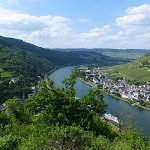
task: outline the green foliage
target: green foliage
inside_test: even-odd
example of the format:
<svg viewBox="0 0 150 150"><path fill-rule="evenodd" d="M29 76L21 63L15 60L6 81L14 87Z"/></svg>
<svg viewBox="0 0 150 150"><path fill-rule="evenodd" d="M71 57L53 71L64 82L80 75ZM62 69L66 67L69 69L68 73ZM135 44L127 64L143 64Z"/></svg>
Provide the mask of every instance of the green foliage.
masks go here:
<svg viewBox="0 0 150 150"><path fill-rule="evenodd" d="M20 49L9 47L4 46L0 48L0 69L1 67L4 71L8 71L6 72L4 72L3 71L2 76L7 75L7 76L11 74L13 76L18 76L22 74L24 77L29 78L29 79L32 83L36 77L36 76L41 75L43 75L51 69L51 66L52 64L44 59L37 56L37 55L30 52L25 52ZM7 73L8 72L9 72L9 74Z"/></svg>
<svg viewBox="0 0 150 150"><path fill-rule="evenodd" d="M0 149L5 150L13 149L14 150L29 150L34 149L39 150L43 149L44 150L64 150L68 149L73 150L117 150L124 149L131 150L129 149L147 150L149 149L149 145L146 138L136 131L132 131L129 129L124 130L119 133L112 129L111 125L105 121L100 120L100 116L105 112L106 105L103 100L103 96L98 89L93 90L89 90L88 94L84 97L80 99L74 97L74 87L76 76L76 70L71 76L64 81L65 85L65 88L59 88L55 87L53 82L46 80L41 83L40 88L38 95L34 96L29 99L24 103L16 103L11 99L6 102L7 107L6 112L0 112Z"/></svg>
<svg viewBox="0 0 150 150"><path fill-rule="evenodd" d="M22 95L23 88L26 95L31 92L30 86L31 88L31 83L33 84L37 84L37 76L39 76L44 77L45 73L50 71L54 66L52 63L43 58L40 57L36 54L34 54L30 52L25 52L22 50L18 48L12 46L8 47L6 43L8 42L2 44L2 42L0 39L0 66L1 70L0 77L0 104L2 104L5 100L9 98L13 98L14 96L19 97L23 96ZM12 83L10 85L9 82L10 82L12 77L18 77L20 78L20 82L16 85Z"/></svg>
<svg viewBox="0 0 150 150"><path fill-rule="evenodd" d="M146 103L147 102L141 101L140 100L140 105L143 106L147 106Z"/></svg>
<svg viewBox="0 0 150 150"><path fill-rule="evenodd" d="M9 72L3 72L0 74L1 76L1 78L11 78L12 76L13 75Z"/></svg>
<svg viewBox="0 0 150 150"><path fill-rule="evenodd" d="M118 97L122 97L121 96L119 92L112 92L112 94Z"/></svg>
<svg viewBox="0 0 150 150"><path fill-rule="evenodd" d="M77 75L75 70L70 77L64 80L64 88L59 88L55 87L53 81L45 80L39 85L39 90L37 95L33 96L24 103L17 103L10 99L6 101L6 112L0 112L0 150L30 150L34 149L39 150L55 150L57 149L64 150L68 149L73 150L98 150L100 149L105 150L114 149L118 150L123 149L133 149L146 150L150 148L146 138L137 132L129 129L119 133L113 130L109 123L100 119L101 116L105 111L107 107L103 100L103 96L98 89L93 90L89 90L88 94L84 97L79 99L75 97L76 95L74 87ZM26 86L22 87L22 83L18 85L10 84L7 79L0 82L0 97L5 97L5 99L16 95L21 95L23 88L28 90L28 83L35 80L35 75L41 75L47 71L49 64L48 60L39 59L39 56L35 58L31 52L33 48L37 49L33 45L29 45L29 52L25 53L21 50L13 47L13 49L9 47L13 41L26 50L27 45L22 45L22 41L16 41L10 40L4 48L5 41L0 43L2 55L0 55L0 67L7 71L11 71L12 75L17 74ZM12 59L9 60L10 56L8 55L12 55ZM16 56L20 57L22 59L18 59ZM37 65L38 63L42 64Z"/></svg>
<svg viewBox="0 0 150 150"><path fill-rule="evenodd" d="M131 129L126 128L123 132L120 133L120 136L115 139L112 145L112 149L113 148L116 150L124 149L131 150L148 150L150 149L150 145L147 142L147 138L142 135L138 133L138 131Z"/></svg>
<svg viewBox="0 0 150 150"><path fill-rule="evenodd" d="M76 83L77 75L78 74L76 69L74 70L73 71L69 78L65 78L63 81L63 85L64 84L67 91L70 92L71 92L71 96L73 97L77 96L76 95L74 87L75 83Z"/></svg>
<svg viewBox="0 0 150 150"><path fill-rule="evenodd" d="M11 134L7 135L6 135L2 137L1 135L0 138L0 149L3 150L10 150L11 149L16 150L17 148L17 138L12 136Z"/></svg>
<svg viewBox="0 0 150 150"><path fill-rule="evenodd" d="M16 96L17 97L22 97L23 89L25 93L26 98L27 96L27 94L31 93L31 87L30 89L29 85L24 85L24 87L22 87L22 85L20 83L16 85L17 84L11 83L10 85L10 79L6 79L0 82L0 104L1 104L7 99L12 98Z"/></svg>

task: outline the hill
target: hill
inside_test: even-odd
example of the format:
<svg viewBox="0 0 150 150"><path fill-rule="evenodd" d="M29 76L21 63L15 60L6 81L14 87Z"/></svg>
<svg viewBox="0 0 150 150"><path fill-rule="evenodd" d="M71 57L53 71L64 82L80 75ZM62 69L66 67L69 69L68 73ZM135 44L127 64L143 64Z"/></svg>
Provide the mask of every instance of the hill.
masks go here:
<svg viewBox="0 0 150 150"><path fill-rule="evenodd" d="M102 55L102 54L96 52L82 51L76 51L66 52L55 50L48 49L40 47L23 41L18 39L4 37L0 36L0 103L4 102L6 99L14 97L21 97L25 92L25 98L31 91L31 87L36 85L38 80L37 76L41 76L43 78L46 73L50 72L54 69L58 67L70 65L90 64L111 65L118 64L127 62L130 60L122 59L112 59L111 57ZM10 84L11 79L15 77L19 77L19 82L16 86L16 84Z"/></svg>
<svg viewBox="0 0 150 150"><path fill-rule="evenodd" d="M70 52L65 51L55 50L39 47L35 45L25 42L21 40L12 38L8 38L0 36L0 46L4 46L15 49L20 49L25 52L29 52L34 54L49 61L55 65L62 66L71 65L90 64L96 64L108 65L124 63L130 60L127 59L113 59L112 57L106 56L102 54L92 51L81 51L83 50L77 51L68 51Z"/></svg>
<svg viewBox="0 0 150 150"><path fill-rule="evenodd" d="M150 53L149 53L145 55L144 56L137 59L129 63L122 65L120 65L108 68L107 71L111 71L109 72L115 71L117 72L126 79L129 80L143 82L150 82Z"/></svg>
<svg viewBox="0 0 150 150"><path fill-rule="evenodd" d="M148 53L150 52L150 49L119 49L103 48L87 48L89 49L85 48L69 48L67 49L57 49L55 50L66 51L81 51L96 52L102 54L106 56L109 56L113 58L124 59L136 59L143 56Z"/></svg>
<svg viewBox="0 0 150 150"><path fill-rule="evenodd" d="M44 77L45 73L50 71L50 70L54 68L54 65L49 61L37 55L30 52L26 52L18 48L10 47L1 44L0 47L0 104L4 102L7 99L12 98L15 96L21 98L24 90L25 96L26 98L28 94L31 93L31 86L33 86L37 84L38 76ZM12 78L18 78L18 79L17 83L10 82Z"/></svg>

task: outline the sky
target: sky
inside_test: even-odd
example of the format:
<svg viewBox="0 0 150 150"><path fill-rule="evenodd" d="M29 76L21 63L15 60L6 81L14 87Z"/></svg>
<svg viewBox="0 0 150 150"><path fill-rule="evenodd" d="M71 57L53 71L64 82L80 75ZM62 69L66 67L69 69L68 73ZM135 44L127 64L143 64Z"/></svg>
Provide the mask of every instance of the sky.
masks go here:
<svg viewBox="0 0 150 150"><path fill-rule="evenodd" d="M137 49L150 49L150 0L0 0L0 35L2 36L11 37L23 40L45 48L111 48L128 49L132 48Z"/></svg>

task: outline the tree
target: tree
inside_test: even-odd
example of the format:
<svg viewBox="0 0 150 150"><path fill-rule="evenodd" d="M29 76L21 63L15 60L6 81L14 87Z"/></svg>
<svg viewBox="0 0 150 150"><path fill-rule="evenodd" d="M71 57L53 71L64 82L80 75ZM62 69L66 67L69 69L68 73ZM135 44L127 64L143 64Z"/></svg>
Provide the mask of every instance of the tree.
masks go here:
<svg viewBox="0 0 150 150"><path fill-rule="evenodd" d="M42 150L61 149L63 150L68 149L82 149L80 150L88 149L92 150L105 149L112 149L119 150L119 148L126 149L132 149L147 150L149 147L149 145L146 138L137 132L132 132L131 130L127 130L119 132L114 131L110 125L107 121L103 121L99 118L105 111L107 107L103 100L103 96L98 89L89 90L87 95L80 99L74 98L75 91L73 88L75 83L76 75L72 75L66 80L65 84L68 85L64 88L59 88L55 87L53 81L46 80L42 82L39 88L38 94L34 96L29 99L24 103L16 103L11 99L6 102L6 112L0 113L0 149L5 150L13 149L18 150L26 149L28 150L33 149Z"/></svg>

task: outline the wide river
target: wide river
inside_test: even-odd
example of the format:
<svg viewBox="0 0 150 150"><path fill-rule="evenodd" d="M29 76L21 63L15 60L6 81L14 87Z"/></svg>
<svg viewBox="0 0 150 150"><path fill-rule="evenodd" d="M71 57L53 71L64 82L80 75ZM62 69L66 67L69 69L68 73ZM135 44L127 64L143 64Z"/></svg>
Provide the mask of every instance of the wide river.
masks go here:
<svg viewBox="0 0 150 150"><path fill-rule="evenodd" d="M107 112L111 113L112 114L118 116L118 118L119 118L125 122L129 122L129 124L131 124L135 127L139 129L144 135L148 136L150 142L150 111L144 110L135 106L132 106L124 101L118 100L106 94L104 94L104 100L105 102L108 106ZM61 87L64 85L61 82L64 78L69 76L72 71L73 67L65 67L57 70L48 77L54 81L56 86ZM87 85L79 80L77 80L75 87L77 95L77 97L81 98L82 97L86 94L91 87Z"/></svg>

